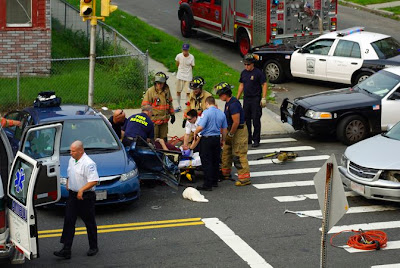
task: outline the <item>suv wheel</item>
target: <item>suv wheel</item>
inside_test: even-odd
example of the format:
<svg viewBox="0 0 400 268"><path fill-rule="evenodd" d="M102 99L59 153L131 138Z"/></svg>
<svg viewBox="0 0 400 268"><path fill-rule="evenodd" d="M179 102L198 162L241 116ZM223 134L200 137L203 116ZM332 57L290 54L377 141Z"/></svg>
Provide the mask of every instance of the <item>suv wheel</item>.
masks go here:
<svg viewBox="0 0 400 268"><path fill-rule="evenodd" d="M337 127L337 136L340 141L346 145L350 145L362 140L366 138L369 131L368 130L368 125L365 120L365 119L360 116L356 115L346 117L340 121Z"/></svg>

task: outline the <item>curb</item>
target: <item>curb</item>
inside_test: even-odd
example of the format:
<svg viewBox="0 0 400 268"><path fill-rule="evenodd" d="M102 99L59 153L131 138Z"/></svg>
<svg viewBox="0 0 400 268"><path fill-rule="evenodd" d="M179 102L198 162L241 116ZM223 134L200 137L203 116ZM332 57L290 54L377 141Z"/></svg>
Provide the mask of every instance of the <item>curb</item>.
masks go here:
<svg viewBox="0 0 400 268"><path fill-rule="evenodd" d="M362 10L382 16L387 17L394 17L391 19L396 19L394 18L400 19L400 15L396 15L392 12L378 9L369 8L369 7L358 4L348 1L343 1L343 0L339 2L342 3L346 6L352 7L355 8Z"/></svg>

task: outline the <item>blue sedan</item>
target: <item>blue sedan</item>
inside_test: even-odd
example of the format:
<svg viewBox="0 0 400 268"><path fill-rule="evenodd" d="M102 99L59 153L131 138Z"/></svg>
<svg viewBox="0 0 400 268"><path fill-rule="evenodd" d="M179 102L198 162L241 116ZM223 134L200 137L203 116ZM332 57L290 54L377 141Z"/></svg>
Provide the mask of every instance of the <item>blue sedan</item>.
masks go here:
<svg viewBox="0 0 400 268"><path fill-rule="evenodd" d="M85 151L97 165L98 172L100 179L99 185L96 186L96 204L108 204L125 202L129 202L139 198L140 194L140 189L138 169L134 160L129 156L105 117L89 106L83 105L62 105L54 107L30 107L20 111L9 112L6 116L7 118L22 121L22 127L13 127L4 129L11 143L14 153L17 151L21 135L23 130L26 126L55 121L63 121L63 127L60 152L60 170L62 197L58 205L64 205L68 194L66 186L68 161L70 157L69 152L69 148L71 143L76 140L81 140L84 145Z"/></svg>

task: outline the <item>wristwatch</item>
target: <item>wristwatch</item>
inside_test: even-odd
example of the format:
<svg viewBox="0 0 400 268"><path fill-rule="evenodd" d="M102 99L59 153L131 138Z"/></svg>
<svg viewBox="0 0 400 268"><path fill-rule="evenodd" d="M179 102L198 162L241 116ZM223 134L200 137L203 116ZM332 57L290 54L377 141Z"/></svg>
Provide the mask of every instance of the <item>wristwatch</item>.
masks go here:
<svg viewBox="0 0 400 268"><path fill-rule="evenodd" d="M227 134L227 135L232 138L234 137L234 134L230 132Z"/></svg>

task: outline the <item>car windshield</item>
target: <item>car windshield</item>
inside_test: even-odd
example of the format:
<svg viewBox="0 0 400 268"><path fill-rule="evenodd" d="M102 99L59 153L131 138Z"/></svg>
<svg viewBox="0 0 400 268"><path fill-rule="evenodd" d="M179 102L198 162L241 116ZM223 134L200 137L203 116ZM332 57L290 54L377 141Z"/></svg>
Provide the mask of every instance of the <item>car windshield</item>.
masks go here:
<svg viewBox="0 0 400 268"><path fill-rule="evenodd" d="M117 141L110 130L102 119L83 119L79 120L66 120L64 123L61 141L61 153L65 153L69 151L71 143L76 140L82 141L84 146L85 150L96 150L103 151L114 150L118 150L119 146Z"/></svg>
<svg viewBox="0 0 400 268"><path fill-rule="evenodd" d="M386 59L394 57L400 55L400 43L392 37L387 37L389 38L382 39L372 43L371 44L377 54L380 60L381 59Z"/></svg>
<svg viewBox="0 0 400 268"><path fill-rule="evenodd" d="M395 125L385 134L383 135L386 137L397 140L400 140L400 123L398 123Z"/></svg>
<svg viewBox="0 0 400 268"><path fill-rule="evenodd" d="M367 92L378 96L382 98L383 97L395 87L399 84L400 80L400 76L397 75L390 72L385 71L381 71L371 76L357 85L358 88Z"/></svg>

